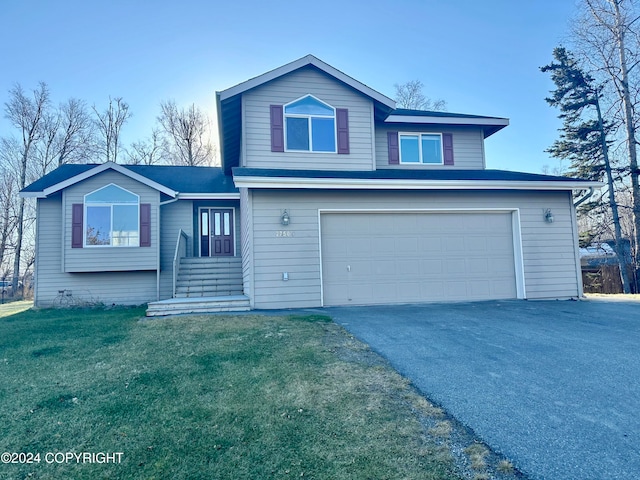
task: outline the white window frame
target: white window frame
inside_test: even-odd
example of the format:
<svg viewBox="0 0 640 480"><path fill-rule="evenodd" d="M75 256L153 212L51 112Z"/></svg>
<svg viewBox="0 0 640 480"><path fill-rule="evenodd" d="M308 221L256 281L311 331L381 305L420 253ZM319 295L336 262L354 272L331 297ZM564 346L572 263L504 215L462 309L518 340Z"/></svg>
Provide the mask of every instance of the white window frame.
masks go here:
<svg viewBox="0 0 640 480"><path fill-rule="evenodd" d="M319 154L337 153L338 144L337 127L337 119L336 108L311 94L307 94L292 101L284 105L283 106L284 145L285 152L301 152ZM333 119L334 151L319 151L313 150L312 118L318 118ZM288 142L288 138L287 118L307 118L309 137L309 149L307 150L291 149L287 148ZM286 107L308 97L310 97L320 103L332 109L333 113L333 116L323 116L307 114L286 114Z"/></svg>
<svg viewBox="0 0 640 480"><path fill-rule="evenodd" d="M110 183L84 195L83 200L83 248L138 248L140 245L140 196L114 183ZM113 186L133 195L137 198L136 209L136 220L138 235L138 245L113 245L113 206L124 205L130 206L134 203L108 202L110 203L97 203L87 202L87 197L110 186ZM87 219L88 221L87 208L87 207L94 206L110 207L110 245L95 245L87 243Z"/></svg>
<svg viewBox="0 0 640 480"><path fill-rule="evenodd" d="M436 132L398 132L399 163L405 165L438 166L444 165L444 160L443 137L442 133ZM440 139L440 153L441 163L427 163L423 162L422 147L422 135L431 136L438 136ZM418 136L418 148L419 162L403 162L402 157L402 135L407 136Z"/></svg>

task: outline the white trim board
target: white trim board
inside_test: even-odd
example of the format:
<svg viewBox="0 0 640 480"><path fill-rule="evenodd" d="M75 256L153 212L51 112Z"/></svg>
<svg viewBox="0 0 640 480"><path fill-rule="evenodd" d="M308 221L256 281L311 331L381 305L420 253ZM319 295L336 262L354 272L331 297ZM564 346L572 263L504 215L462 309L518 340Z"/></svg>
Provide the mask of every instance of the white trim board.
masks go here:
<svg viewBox="0 0 640 480"><path fill-rule="evenodd" d="M597 182L555 181L507 181L485 180L433 180L411 179L369 179L335 178L283 177L234 176L234 182L237 187L253 188L300 189L315 189L319 188L336 189L353 189L386 190L390 189L401 190L506 190L583 190L590 187L601 187L603 183Z"/></svg>

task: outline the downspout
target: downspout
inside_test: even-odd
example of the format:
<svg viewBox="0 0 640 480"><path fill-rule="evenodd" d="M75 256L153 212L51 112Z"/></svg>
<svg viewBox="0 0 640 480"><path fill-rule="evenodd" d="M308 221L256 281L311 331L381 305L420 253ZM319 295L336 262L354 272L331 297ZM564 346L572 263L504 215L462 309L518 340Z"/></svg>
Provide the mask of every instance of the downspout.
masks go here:
<svg viewBox="0 0 640 480"><path fill-rule="evenodd" d="M161 256L161 247L160 240L161 230L160 226L161 222L161 210L162 209L158 208L158 212L157 235L158 240L157 267L156 271L157 273L156 286L157 294L156 292L157 301L160 301L160 278L161 272L160 268ZM169 204L173 203L179 200L179 192L176 192L175 198L159 203L159 207Z"/></svg>
<svg viewBox="0 0 640 480"><path fill-rule="evenodd" d="M590 187L588 192L582 197L577 200L574 204L574 207L578 208L577 207L584 202L593 195L594 189L594 187Z"/></svg>

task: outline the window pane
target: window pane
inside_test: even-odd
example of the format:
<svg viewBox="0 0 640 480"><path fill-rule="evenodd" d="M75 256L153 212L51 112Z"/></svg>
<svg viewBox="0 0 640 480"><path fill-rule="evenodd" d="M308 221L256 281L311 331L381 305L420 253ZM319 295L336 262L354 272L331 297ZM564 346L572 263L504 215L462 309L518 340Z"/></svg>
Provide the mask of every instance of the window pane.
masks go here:
<svg viewBox="0 0 640 480"><path fill-rule="evenodd" d="M419 144L418 135L401 135L400 138L401 162L404 163L419 163Z"/></svg>
<svg viewBox="0 0 640 480"><path fill-rule="evenodd" d="M335 124L333 118L311 118L312 128L312 151L318 151L335 152Z"/></svg>
<svg viewBox="0 0 640 480"><path fill-rule="evenodd" d="M309 150L309 143L308 118L288 118L286 120L287 149L292 150Z"/></svg>
<svg viewBox="0 0 640 480"><path fill-rule="evenodd" d="M224 218L224 235L230 235L230 214L227 212L225 212L223 216Z"/></svg>
<svg viewBox="0 0 640 480"><path fill-rule="evenodd" d="M112 230L113 242L113 246L139 246L139 230L138 205L113 205L113 226Z"/></svg>
<svg viewBox="0 0 640 480"><path fill-rule="evenodd" d="M110 245L111 215L111 208L108 206L87 206L86 211L86 237L85 241L86 245Z"/></svg>
<svg viewBox="0 0 640 480"><path fill-rule="evenodd" d="M334 110L329 106L319 101L312 97L307 96L285 107L285 113L290 114L299 114L329 116L334 116Z"/></svg>
<svg viewBox="0 0 640 480"><path fill-rule="evenodd" d="M422 135L422 162L428 164L439 164L443 163L442 158L441 139L440 135Z"/></svg>
<svg viewBox="0 0 640 480"><path fill-rule="evenodd" d="M86 195L85 201L89 203L138 203L138 196L127 191L115 185L109 185L90 194Z"/></svg>
<svg viewBox="0 0 640 480"><path fill-rule="evenodd" d="M208 211L204 211L202 212L201 213L201 234L207 236L209 235L209 230Z"/></svg>
<svg viewBox="0 0 640 480"><path fill-rule="evenodd" d="M215 213L214 216L214 235L219 236L221 233L221 218L220 213Z"/></svg>

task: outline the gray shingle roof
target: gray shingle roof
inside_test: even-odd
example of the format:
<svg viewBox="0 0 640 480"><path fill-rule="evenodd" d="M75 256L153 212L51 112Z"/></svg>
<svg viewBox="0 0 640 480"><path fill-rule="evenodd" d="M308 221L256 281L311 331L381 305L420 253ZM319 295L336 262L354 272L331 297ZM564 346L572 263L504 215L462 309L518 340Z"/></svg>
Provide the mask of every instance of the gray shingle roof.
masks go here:
<svg viewBox="0 0 640 480"><path fill-rule="evenodd" d="M220 167L200 167L153 165L120 165L133 172L143 176L164 186L181 193L234 193L238 192L231 177L224 174ZM41 192L45 189L95 168L98 164L66 164L56 169L23 189L22 192L29 193Z"/></svg>

